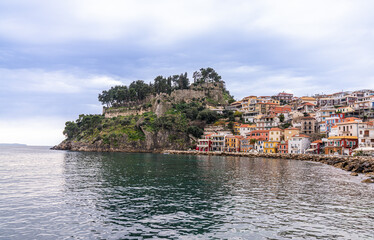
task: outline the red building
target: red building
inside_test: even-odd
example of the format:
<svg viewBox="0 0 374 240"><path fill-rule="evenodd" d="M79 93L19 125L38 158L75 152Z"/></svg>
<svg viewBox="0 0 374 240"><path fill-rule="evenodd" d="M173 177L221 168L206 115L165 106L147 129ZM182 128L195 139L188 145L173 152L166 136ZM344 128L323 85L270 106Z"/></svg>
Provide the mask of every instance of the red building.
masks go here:
<svg viewBox="0 0 374 240"><path fill-rule="evenodd" d="M208 136L204 136L202 139L198 139L198 144L196 148L197 151L205 151L205 152L209 151L211 147L211 142L212 144L210 137L210 135L206 135Z"/></svg>
<svg viewBox="0 0 374 240"><path fill-rule="evenodd" d="M273 96L274 99L281 100L288 103L289 102L291 102L293 97L293 94L282 92L280 93L278 93L278 95Z"/></svg>
<svg viewBox="0 0 374 240"><path fill-rule="evenodd" d="M262 139L268 140L269 138L269 134L270 130L253 130L255 131L251 131L247 136L251 139L256 139L256 140L260 139L264 138Z"/></svg>
<svg viewBox="0 0 374 240"><path fill-rule="evenodd" d="M354 136L332 136L334 137L329 137L328 140L329 140L326 147L325 148L325 154L330 154L348 155L352 155L354 149L358 147L358 137Z"/></svg>
<svg viewBox="0 0 374 240"><path fill-rule="evenodd" d="M322 144L323 144L322 140L317 140L313 142L312 142L309 150L306 151L308 151L315 154L321 154L322 150Z"/></svg>
<svg viewBox="0 0 374 240"><path fill-rule="evenodd" d="M288 153L288 141L284 142L283 140L281 143L279 143L277 147L278 153Z"/></svg>

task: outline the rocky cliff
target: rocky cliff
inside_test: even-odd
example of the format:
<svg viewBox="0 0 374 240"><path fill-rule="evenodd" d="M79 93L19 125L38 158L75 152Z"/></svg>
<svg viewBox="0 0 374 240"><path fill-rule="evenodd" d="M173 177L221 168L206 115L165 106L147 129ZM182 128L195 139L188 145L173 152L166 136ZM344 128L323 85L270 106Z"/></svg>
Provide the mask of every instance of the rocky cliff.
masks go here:
<svg viewBox="0 0 374 240"><path fill-rule="evenodd" d="M215 113L207 109L208 106L223 106L229 103L227 97L231 97L225 89L223 83L217 83L194 84L188 89L175 90L169 94L163 93L147 97L144 101L133 104L108 108L103 108L103 115L82 115L75 121L67 122L64 133L68 138L52 149L83 151L105 151L146 152L157 152L169 149L185 150L193 147L198 137L202 134L202 130L207 121L211 120Z"/></svg>
<svg viewBox="0 0 374 240"><path fill-rule="evenodd" d="M121 138L112 139L107 142L103 139L95 141L73 140L66 139L58 145L51 149L58 150L86 151L89 152L160 152L164 150L171 149L184 149L191 144L191 139L186 135L171 131L161 130L163 131L153 132L144 131L144 139L132 140L125 134L120 137Z"/></svg>

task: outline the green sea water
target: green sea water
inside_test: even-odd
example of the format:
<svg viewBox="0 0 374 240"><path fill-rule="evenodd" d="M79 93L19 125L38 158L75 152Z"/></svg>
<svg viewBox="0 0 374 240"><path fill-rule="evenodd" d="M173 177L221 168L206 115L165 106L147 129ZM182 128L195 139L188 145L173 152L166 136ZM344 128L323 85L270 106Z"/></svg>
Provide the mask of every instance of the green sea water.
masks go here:
<svg viewBox="0 0 374 240"><path fill-rule="evenodd" d="M90 153L59 151L52 151L45 147L0 146L0 239L217 239L374 239L374 186L359 182L364 178L350 176L348 172L319 163L290 160L230 157L119 153Z"/></svg>

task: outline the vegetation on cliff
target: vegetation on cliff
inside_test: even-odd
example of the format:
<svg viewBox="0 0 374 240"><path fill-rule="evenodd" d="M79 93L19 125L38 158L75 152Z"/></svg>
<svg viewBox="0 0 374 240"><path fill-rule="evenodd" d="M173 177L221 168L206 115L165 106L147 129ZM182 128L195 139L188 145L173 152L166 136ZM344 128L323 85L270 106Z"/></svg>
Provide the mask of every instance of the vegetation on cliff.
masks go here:
<svg viewBox="0 0 374 240"><path fill-rule="evenodd" d="M165 78L161 76L156 77L153 83L148 84L140 80L132 82L129 86L115 86L99 94L99 100L103 105L107 105L106 112L119 110L120 115L112 117L105 117L105 115L80 115L76 121L66 121L64 132L66 138L65 142L76 143L112 148L126 148L133 145L133 149L146 148L151 151L157 148L166 149L164 148L186 149L193 146L195 140L203 134L203 129L206 124L213 123L221 117L227 117L227 113L221 116L206 107L220 105L209 91L219 91L224 102L229 103L233 98L225 88L220 76L211 68L202 69L194 73L194 82L191 86L186 73ZM157 96L164 93L168 96L177 90L200 91L195 88L201 88L204 93L202 98L196 98L189 96L187 102L182 99L176 100L172 98L162 98L163 103ZM152 103L156 105L164 105L168 106L161 115L151 110ZM143 108L147 110L134 114L125 114L129 106L134 106L138 109ZM173 95L180 96L179 92Z"/></svg>
<svg viewBox="0 0 374 240"><path fill-rule="evenodd" d="M174 90L189 89L190 87L190 82L186 72L183 74L170 76L169 77L157 76L152 83L147 84L142 80L133 81L129 86L114 86L108 90L104 90L98 97L98 100L104 105L108 107L114 106L114 107L138 104L149 96L162 93L171 94ZM199 86L203 83L208 83L210 82L215 83L220 82L224 83L221 79L221 77L214 69L210 68L206 69L202 68L198 71L194 72L194 80L193 87ZM227 90L222 88L224 97L227 102L232 102L233 98Z"/></svg>

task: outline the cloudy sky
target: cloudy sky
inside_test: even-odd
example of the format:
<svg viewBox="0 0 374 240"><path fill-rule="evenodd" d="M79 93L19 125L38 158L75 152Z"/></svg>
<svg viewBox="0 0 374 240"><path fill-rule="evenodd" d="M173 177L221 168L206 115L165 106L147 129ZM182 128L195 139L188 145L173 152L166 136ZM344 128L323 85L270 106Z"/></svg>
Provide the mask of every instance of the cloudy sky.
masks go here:
<svg viewBox="0 0 374 240"><path fill-rule="evenodd" d="M223 77L230 92L238 99L248 95L271 95L283 90L300 96L344 90L374 88L374 32L373 1L317 0L310 1L296 0L252 0L232 0L177 1L79 0L50 1L46 0L2 0L0 7L0 142L7 143L17 142L33 145L55 145L64 138L62 131L66 121L76 119L80 113L101 113L101 106L97 100L97 94L115 84L127 84L134 80L141 79L148 82L158 75L166 76L187 72L191 75L193 71L203 67L212 67Z"/></svg>

